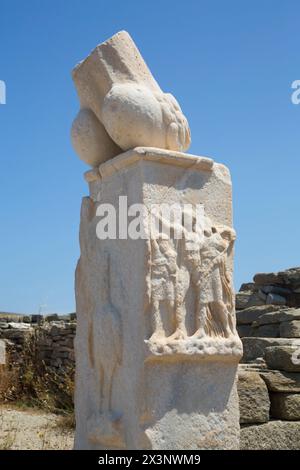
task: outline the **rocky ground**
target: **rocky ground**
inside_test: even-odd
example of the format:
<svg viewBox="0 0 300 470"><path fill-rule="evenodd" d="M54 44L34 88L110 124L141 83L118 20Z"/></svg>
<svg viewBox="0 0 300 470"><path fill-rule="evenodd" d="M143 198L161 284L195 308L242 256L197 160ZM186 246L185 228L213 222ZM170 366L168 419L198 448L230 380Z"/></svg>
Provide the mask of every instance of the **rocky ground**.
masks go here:
<svg viewBox="0 0 300 470"><path fill-rule="evenodd" d="M39 411L33 409L27 410L21 410L3 405L0 409L0 450L71 450L73 446L73 431L63 427L61 417L56 415Z"/></svg>

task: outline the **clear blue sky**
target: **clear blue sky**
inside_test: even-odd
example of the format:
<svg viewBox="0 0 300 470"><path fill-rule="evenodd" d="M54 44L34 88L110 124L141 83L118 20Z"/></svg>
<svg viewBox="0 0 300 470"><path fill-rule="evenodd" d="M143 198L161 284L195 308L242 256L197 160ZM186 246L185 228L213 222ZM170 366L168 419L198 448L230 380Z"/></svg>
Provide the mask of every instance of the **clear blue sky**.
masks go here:
<svg viewBox="0 0 300 470"><path fill-rule="evenodd" d="M123 28L130 32L162 88L176 95L190 123L193 143L189 152L213 157L217 161L225 163L231 169L234 187L234 219L238 237L236 246L235 279L237 288L244 281L249 281L255 272L279 270L300 264L299 236L300 232L299 198L300 186L300 107L291 103L291 83L300 77L299 23L300 1L254 0L250 1L216 0L105 1L99 0L0 0L0 78L7 84L7 105L0 105L0 151L1 161L0 184L1 229L0 236L0 310L34 313L43 303L43 312L65 312L74 310L74 270L79 253L78 230L81 197L88 193L82 175L87 168L76 156L70 144L69 129L78 108L78 101L70 73L74 65L88 54L96 45Z"/></svg>

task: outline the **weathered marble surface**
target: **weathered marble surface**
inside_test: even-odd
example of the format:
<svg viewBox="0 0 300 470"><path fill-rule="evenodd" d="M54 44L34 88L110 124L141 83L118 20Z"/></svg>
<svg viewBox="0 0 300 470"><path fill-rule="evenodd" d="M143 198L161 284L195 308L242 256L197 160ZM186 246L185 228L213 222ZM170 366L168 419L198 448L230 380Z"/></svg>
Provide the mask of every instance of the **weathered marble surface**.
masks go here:
<svg viewBox="0 0 300 470"><path fill-rule="evenodd" d="M127 32L121 31L103 43L97 46L88 57L77 65L73 72L73 77L78 93L80 101L80 110L73 123L72 130L72 142L77 153L88 165L95 166L125 151L138 146L145 146L182 151L187 150L190 144L190 132L187 120L183 114L177 101L171 94L163 92L155 80L130 36Z"/></svg>
<svg viewBox="0 0 300 470"><path fill-rule="evenodd" d="M233 449L239 447L239 415L236 384L237 364L242 354L241 342L236 332L232 280L232 264L234 233L232 229L231 194L231 180L227 168L207 158L152 148L135 148L86 173L91 195L82 200L80 242L81 254L76 273L77 331L75 344L77 365L75 402L77 423L75 449ZM119 196L128 196L128 206L139 203L148 208L154 203L188 203L194 206L201 203L205 212L205 230L202 244L189 251L186 246L187 240L111 239L99 240L96 235L98 221L97 210L103 204L110 204L118 210ZM147 210L141 221L148 225Z"/></svg>

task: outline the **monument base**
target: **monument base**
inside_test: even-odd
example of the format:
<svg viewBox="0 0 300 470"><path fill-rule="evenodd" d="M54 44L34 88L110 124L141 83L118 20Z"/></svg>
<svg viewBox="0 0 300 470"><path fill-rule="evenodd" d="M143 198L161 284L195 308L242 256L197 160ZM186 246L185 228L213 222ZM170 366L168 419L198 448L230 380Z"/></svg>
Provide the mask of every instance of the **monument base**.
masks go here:
<svg viewBox="0 0 300 470"><path fill-rule="evenodd" d="M236 382L237 365L242 355L242 345L235 328L234 293L232 282L232 265L234 234L232 227L231 198L231 183L228 169L208 158L151 148L135 148L116 157L85 174L90 187L90 196L83 199L81 214L80 241L81 254L76 273L77 330L75 345L76 357L76 382L75 393L76 427L75 449L237 449L239 445L239 415ZM192 235L185 229L183 238L179 240L158 238L133 238L115 230L116 236L99 239L97 228L103 208L113 207L119 220L120 198L126 196L128 207L144 206L142 225L148 226L151 205L163 203L184 205L189 203L193 209L200 205L204 210L204 227L193 223Z"/></svg>
<svg viewBox="0 0 300 470"><path fill-rule="evenodd" d="M216 450L231 449L239 449L239 417L238 400L236 388L236 378L237 368L236 364L210 362L208 363L183 361L178 363L158 362L147 365L146 395L148 412L145 413L143 426L147 440L148 448L165 450L180 449L190 450L201 449L212 449Z"/></svg>

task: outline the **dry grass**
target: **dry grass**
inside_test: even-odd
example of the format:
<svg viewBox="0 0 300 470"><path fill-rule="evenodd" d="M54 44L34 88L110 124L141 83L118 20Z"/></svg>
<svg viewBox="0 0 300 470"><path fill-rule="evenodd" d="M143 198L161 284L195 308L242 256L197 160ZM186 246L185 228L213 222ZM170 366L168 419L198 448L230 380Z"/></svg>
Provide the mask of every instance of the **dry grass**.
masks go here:
<svg viewBox="0 0 300 470"><path fill-rule="evenodd" d="M17 395L18 395L20 387L19 382L19 370L12 365L10 366L4 365L0 365L0 399L5 402L7 401L14 400Z"/></svg>
<svg viewBox="0 0 300 470"><path fill-rule="evenodd" d="M72 416L74 408L73 402L74 388L74 367L62 368L57 371L45 365L46 364L37 358L35 345L37 339L33 336L25 343L22 351L18 356L18 361L14 362L10 360L8 352L8 366L0 366L0 400L5 403L10 402L14 402L17 406L25 408L37 407L53 413L59 413L65 416Z"/></svg>
<svg viewBox="0 0 300 470"><path fill-rule="evenodd" d="M72 413L70 413L64 414L58 417L56 424L57 428L61 429L62 430L74 430L75 428L75 415L73 411Z"/></svg>
<svg viewBox="0 0 300 470"><path fill-rule="evenodd" d="M73 432L75 425L73 400L74 386L74 366L56 371L37 358L36 345L36 337L32 336L24 345L23 350L15 355L13 349L7 352L7 365L0 365L0 418L0 450L19 449L71 449L73 444Z"/></svg>

